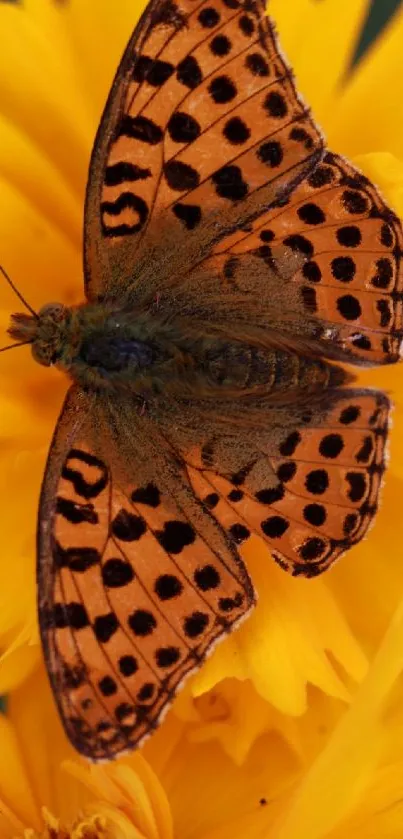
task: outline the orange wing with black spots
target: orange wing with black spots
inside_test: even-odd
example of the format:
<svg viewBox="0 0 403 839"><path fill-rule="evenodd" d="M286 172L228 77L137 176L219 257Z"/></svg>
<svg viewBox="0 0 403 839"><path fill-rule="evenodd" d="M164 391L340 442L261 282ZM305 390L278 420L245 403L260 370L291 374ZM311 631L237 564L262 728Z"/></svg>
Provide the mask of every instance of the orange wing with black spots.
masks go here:
<svg viewBox="0 0 403 839"><path fill-rule="evenodd" d="M48 671L65 730L75 748L92 760L108 759L134 747L153 731L186 676L201 664L207 653L247 614L255 601L250 580L231 540L195 497L189 498L185 511L152 482L140 487L134 482L124 487L114 480L111 450L106 458L93 451L84 427L92 405L82 393L72 389L67 399L52 445L42 493L39 522L38 580L40 629Z"/></svg>
<svg viewBox="0 0 403 839"><path fill-rule="evenodd" d="M254 605L254 590L236 548L253 532L265 539L281 566L294 574L317 575L363 537L376 511L385 458L389 401L379 392L340 389L349 379L320 356L367 365L397 361L402 338L402 228L373 185L343 159L325 151L321 134L298 95L261 0L152 0L132 36L117 74L96 139L90 168L85 217L85 269L87 298L105 305L105 331L96 353L84 355L88 365L103 367L105 391L94 388L90 372L84 388L70 391L51 448L40 505L38 578L40 629L51 682L67 734L78 750L93 760L111 758L141 743L158 723L181 682ZM136 391L135 343L121 314L135 323L157 357L161 349L161 377L151 371ZM114 374L132 362L133 381Z"/></svg>
<svg viewBox="0 0 403 839"><path fill-rule="evenodd" d="M262 0L156 0L150 4L133 35L122 60L98 132L90 168L85 221L86 288L88 297L115 296L119 287L146 282L155 289L168 272L174 277L190 267L221 233L244 222L292 188L315 165L322 153L322 137L296 92L291 72L280 52Z"/></svg>
<svg viewBox="0 0 403 839"><path fill-rule="evenodd" d="M217 322L243 323L248 331L255 326L264 327L266 336L275 333L283 338L289 348L303 355L311 352L346 362L369 365L393 363L399 359L403 332L403 235L401 222L387 206L372 183L341 157L328 152L322 162L290 194L269 210L261 213L247 229L239 229L222 238L216 245L213 253L191 272L182 295L196 304L195 296L202 284L204 312L213 309ZM259 297L259 306L250 306L250 292Z"/></svg>
<svg viewBox="0 0 403 839"><path fill-rule="evenodd" d="M311 577L322 573L343 553L363 538L376 513L381 482L385 466L385 452L390 404L386 396L376 391L346 390L331 392L324 401L294 412L292 418L282 415L271 418L277 423L279 418L283 424L281 433L274 434L267 412L268 429L248 461L242 464L235 475L218 474L215 465L215 440L206 441L205 449L209 454L209 459L191 460L188 467L190 480L195 493L205 500L217 520L239 545L244 542L254 533L264 539L272 550L272 554L281 567L295 575Z"/></svg>

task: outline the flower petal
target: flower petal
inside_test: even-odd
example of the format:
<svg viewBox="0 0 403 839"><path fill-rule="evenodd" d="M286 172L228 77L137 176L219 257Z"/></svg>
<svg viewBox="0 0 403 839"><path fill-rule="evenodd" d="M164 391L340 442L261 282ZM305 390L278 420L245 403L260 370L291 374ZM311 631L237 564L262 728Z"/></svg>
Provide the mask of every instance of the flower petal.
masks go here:
<svg viewBox="0 0 403 839"><path fill-rule="evenodd" d="M327 133L335 102L343 96L342 82L367 10L367 0L357 0L353 3L348 0L330 0L320 3L309 0L290 0L286 3L281 0L271 0L268 10L277 24L281 43L295 72L298 89L306 99L308 105L312 107L315 118Z"/></svg>
<svg viewBox="0 0 403 839"><path fill-rule="evenodd" d="M72 46L72 51L77 60L77 70L80 74L80 85L88 106L88 112L93 120L95 130L103 109L115 73L127 42L145 7L147 0L117 0L112 4L106 0L98 0L95 15L93 0L81 0L81 2L68 4L58 13L65 27L65 31ZM32 8L36 4L32 2Z"/></svg>
<svg viewBox="0 0 403 839"><path fill-rule="evenodd" d="M36 800L42 805L46 805L52 813L67 821L75 816L82 801L77 792L77 785L66 785L63 779L62 761L76 754L68 742L61 725L43 666L36 668L34 672L18 689L13 691L8 699L7 716L14 728L15 736L24 756L24 762Z"/></svg>
<svg viewBox="0 0 403 839"><path fill-rule="evenodd" d="M2 3L0 7L0 24L2 35L2 49L0 55L0 93L1 111L4 117L22 131L41 149L46 150L47 157L72 186L77 196L82 196L88 153L92 137L93 125L83 93L73 53L69 48L69 41L62 17L55 4L38 0L27 4L25 9Z"/></svg>
<svg viewBox="0 0 403 839"><path fill-rule="evenodd" d="M273 835L278 839L306 839L307 834L312 839L324 839L346 813L355 806L363 795L380 758L384 738L381 726L381 715L386 699L403 668L403 600L391 623L369 671L350 708L345 714L325 747L298 788L293 801L275 828Z"/></svg>
<svg viewBox="0 0 403 839"><path fill-rule="evenodd" d="M259 600L255 611L235 635L217 649L211 659L194 679L192 691L195 697L210 689L224 677L251 678L260 695L284 713L295 715L303 713L306 707L306 683L310 682L333 696L347 700L349 696L347 688L328 656L329 651L353 679L359 681L367 670L365 657L325 579L305 580L292 578L275 565L266 549L255 540L246 553L249 570L259 593Z"/></svg>
<svg viewBox="0 0 403 839"><path fill-rule="evenodd" d="M74 761L65 761L64 768L85 786L98 798L102 795L112 805L116 814L119 810L136 829L132 836L148 839L173 839L172 818L168 801L158 780L153 771L139 753L108 766L83 766ZM86 812L104 812L96 801L86 805Z"/></svg>
<svg viewBox="0 0 403 839"><path fill-rule="evenodd" d="M6 717L0 713L0 735L1 749L0 772L0 829L2 836L11 837L24 825L40 828L40 815L34 796L30 777L26 770L24 750L20 750L20 746L15 730Z"/></svg>
<svg viewBox="0 0 403 839"><path fill-rule="evenodd" d="M401 78L403 70L403 56L401 47L403 35L403 10L399 10L384 33L357 68L329 117L327 125L329 144L340 152L350 156L376 151L387 152L401 158L403 137L403 121L400 114L399 103L399 87L397 80Z"/></svg>

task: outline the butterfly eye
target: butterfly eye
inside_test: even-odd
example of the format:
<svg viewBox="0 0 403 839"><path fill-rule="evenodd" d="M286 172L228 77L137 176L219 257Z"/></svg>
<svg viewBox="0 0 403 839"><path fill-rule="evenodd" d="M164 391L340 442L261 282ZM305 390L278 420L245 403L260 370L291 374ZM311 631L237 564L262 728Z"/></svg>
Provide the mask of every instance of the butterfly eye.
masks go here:
<svg viewBox="0 0 403 839"><path fill-rule="evenodd" d="M46 319L57 323L65 320L68 315L68 311L67 307L60 303L55 303L45 304L39 311L38 315L39 319L43 321Z"/></svg>
<svg viewBox="0 0 403 839"><path fill-rule="evenodd" d="M35 361L44 366L50 366L55 363L55 355L53 346L50 345L39 339L33 342L31 347L32 355Z"/></svg>

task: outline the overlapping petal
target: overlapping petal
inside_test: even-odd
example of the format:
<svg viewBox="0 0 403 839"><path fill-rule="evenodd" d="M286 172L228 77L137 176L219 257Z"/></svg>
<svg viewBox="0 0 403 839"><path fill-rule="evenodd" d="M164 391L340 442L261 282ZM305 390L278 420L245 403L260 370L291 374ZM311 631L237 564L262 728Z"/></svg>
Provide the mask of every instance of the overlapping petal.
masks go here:
<svg viewBox="0 0 403 839"><path fill-rule="evenodd" d="M403 720L398 710L402 687L396 679L402 667L401 611L393 620L403 589L403 520L400 510L403 486L403 372L395 368L362 374L361 382L388 390L396 404L391 441L391 462L380 512L370 536L323 578L309 581L290 579L273 563L267 550L255 540L244 553L261 599L253 616L224 644L220 646L179 699L161 729L144 748L146 759L131 756L116 767L88 769L72 754L57 719L39 657L35 610L34 544L37 500L48 444L66 386L56 372L41 373L24 348L0 357L0 494L3 520L0 607L0 692L12 692L8 719L0 717L0 826L6 839L22 834L23 828L44 829L44 805L52 817L79 830L84 816L94 832L107 823L114 839L171 839L173 832L182 839L233 839L233 835L270 839L367 839L372 819L376 837L399 837L402 811L398 781L402 771ZM0 2L0 243L1 261L34 307L57 298L69 304L81 298L81 222L86 174L92 139L119 56L144 3L136 0L84 0L62 4L45 0L26 0L23 6ZM334 150L348 154L379 187L396 211L403 215L403 161L402 122L395 102L403 63L401 49L402 13L350 79L344 75L367 7L366 1L271 0L270 7L302 93L311 105ZM16 306L11 290L0 283L0 334L5 335L9 314Z"/></svg>

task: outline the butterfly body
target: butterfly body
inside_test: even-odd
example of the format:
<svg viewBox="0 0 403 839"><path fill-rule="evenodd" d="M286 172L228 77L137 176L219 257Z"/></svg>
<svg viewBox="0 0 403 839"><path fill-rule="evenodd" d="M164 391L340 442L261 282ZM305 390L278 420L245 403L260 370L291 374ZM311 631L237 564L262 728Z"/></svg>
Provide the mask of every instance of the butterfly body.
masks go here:
<svg viewBox="0 0 403 839"><path fill-rule="evenodd" d="M48 303L35 318L15 314L9 333L18 340L31 341L34 358L45 365L55 364L73 380L52 441L41 494L38 525L38 598L41 635L48 672L67 735L80 752L93 760L109 759L140 744L157 725L179 686L223 637L243 620L255 604L256 594L238 550L254 533L266 542L279 566L293 574L314 577L363 537L376 512L385 459L390 403L382 393L351 386L354 377L332 363L387 364L399 360L403 333L403 229L372 183L341 157L325 150L323 137L298 94L261 0L151 0L125 51L102 118L91 161L85 211L84 261L86 302L74 308Z"/></svg>
<svg viewBox="0 0 403 839"><path fill-rule="evenodd" d="M276 405L283 393L294 400L347 381L348 375L320 359L288 351L270 345L270 339L258 330L249 330L243 340L226 329L226 336L215 329L213 314L209 325L191 317L187 308L186 319L168 307L151 310L119 309L114 305L85 303L80 306L66 307L61 304L46 304L36 318L20 313L13 315L13 324L9 331L16 340L31 339L33 357L43 365L53 364L66 373L80 386L101 396L105 393L132 395L142 407L145 400L155 400L155 419L158 414L158 395L173 400L209 399L226 400L272 394ZM212 407L212 413L220 408L219 404Z"/></svg>

